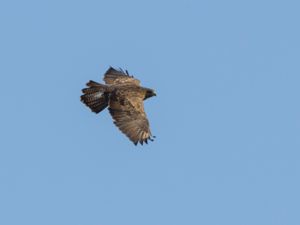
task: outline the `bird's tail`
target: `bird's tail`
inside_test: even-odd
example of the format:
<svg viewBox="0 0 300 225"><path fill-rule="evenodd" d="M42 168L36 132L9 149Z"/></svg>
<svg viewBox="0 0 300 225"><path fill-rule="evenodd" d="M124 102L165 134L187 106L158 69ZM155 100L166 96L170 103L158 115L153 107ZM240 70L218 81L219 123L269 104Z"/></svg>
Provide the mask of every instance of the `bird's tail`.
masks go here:
<svg viewBox="0 0 300 225"><path fill-rule="evenodd" d="M81 95L81 101L93 111L93 112L98 113L100 112L108 106L108 99L107 86L93 81L89 81L86 85L89 87L82 89L83 95Z"/></svg>

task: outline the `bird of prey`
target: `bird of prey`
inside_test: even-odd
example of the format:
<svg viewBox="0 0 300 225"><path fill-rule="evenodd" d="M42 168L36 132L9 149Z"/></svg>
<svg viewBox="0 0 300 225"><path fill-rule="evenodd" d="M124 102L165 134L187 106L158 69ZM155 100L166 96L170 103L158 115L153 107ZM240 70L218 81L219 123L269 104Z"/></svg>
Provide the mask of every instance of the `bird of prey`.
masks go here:
<svg viewBox="0 0 300 225"><path fill-rule="evenodd" d="M98 113L107 107L113 119L115 125L136 145L140 143L142 146L144 142L148 144L148 140L153 141L154 136L151 133L148 120L144 108L143 101L151 97L156 95L155 91L152 89L140 86L140 81L129 74L127 70L123 71L122 69L117 70L112 67L110 67L104 75L104 79L105 84L101 84L91 80L86 84L87 88L82 89L83 95L81 95L81 101L95 113Z"/></svg>

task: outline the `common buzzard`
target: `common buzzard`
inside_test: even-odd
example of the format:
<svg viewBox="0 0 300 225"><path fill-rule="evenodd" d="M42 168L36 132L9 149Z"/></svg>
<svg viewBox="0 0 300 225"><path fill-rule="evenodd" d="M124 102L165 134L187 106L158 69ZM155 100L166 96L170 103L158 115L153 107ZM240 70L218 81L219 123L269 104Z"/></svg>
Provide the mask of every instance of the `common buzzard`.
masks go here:
<svg viewBox="0 0 300 225"><path fill-rule="evenodd" d="M101 84L90 80L87 84L87 88L82 89L83 95L81 95L81 101L95 113L99 113L108 106L108 109L114 121L114 123L136 146L139 142L142 146L144 142L148 144L148 140L153 141L153 136L150 131L149 124L144 108L143 101L146 99L156 95L154 90L140 86L140 81L129 75L128 70L124 71L121 69L117 70L111 67L110 67L104 75L105 84Z"/></svg>

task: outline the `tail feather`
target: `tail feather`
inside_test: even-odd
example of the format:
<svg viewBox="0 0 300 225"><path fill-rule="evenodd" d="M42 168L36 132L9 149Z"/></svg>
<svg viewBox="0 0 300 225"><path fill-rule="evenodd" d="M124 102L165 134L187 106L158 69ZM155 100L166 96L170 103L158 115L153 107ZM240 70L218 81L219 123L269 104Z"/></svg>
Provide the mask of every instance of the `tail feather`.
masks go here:
<svg viewBox="0 0 300 225"><path fill-rule="evenodd" d="M83 95L81 95L81 101L93 111L93 112L98 113L100 112L108 106L108 94L106 91L106 86L93 81L89 81L86 85L90 87L82 89Z"/></svg>

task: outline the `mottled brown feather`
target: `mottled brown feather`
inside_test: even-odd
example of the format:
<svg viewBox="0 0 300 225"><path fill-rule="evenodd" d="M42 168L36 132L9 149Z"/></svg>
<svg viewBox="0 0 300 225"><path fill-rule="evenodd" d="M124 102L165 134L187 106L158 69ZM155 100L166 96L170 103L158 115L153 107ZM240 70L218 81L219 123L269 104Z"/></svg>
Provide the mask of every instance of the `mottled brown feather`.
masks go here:
<svg viewBox="0 0 300 225"><path fill-rule="evenodd" d="M137 85L140 85L140 81L132 76L128 74L128 71L124 72L122 69L118 70L115 69L111 67L105 72L103 80L104 80L106 84L111 84L109 85L116 84L120 84L129 83Z"/></svg>
<svg viewBox="0 0 300 225"><path fill-rule="evenodd" d="M142 144L145 142L146 144L148 140L153 140L151 132L149 127L149 123L144 110L143 101L145 93L143 90L131 92L133 91L129 89L127 90L119 90L111 93L109 101L109 111L113 119L115 124L135 145L138 143Z"/></svg>
<svg viewBox="0 0 300 225"><path fill-rule="evenodd" d="M88 88L86 88L82 89L83 95L80 96L82 102L92 110L92 112L98 113L100 112L108 106L108 94L105 92L107 88L106 87L106 86L93 81L89 81L87 84Z"/></svg>

